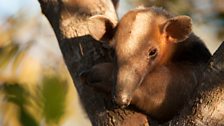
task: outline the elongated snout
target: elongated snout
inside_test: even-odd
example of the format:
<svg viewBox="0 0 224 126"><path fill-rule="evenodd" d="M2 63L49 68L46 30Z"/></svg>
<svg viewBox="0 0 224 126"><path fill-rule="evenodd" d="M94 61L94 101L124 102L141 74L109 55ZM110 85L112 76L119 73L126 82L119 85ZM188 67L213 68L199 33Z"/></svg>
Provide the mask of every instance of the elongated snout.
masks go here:
<svg viewBox="0 0 224 126"><path fill-rule="evenodd" d="M125 108L126 107L131 103L131 99L132 99L131 95L130 95L126 93L121 94L123 93L116 93L118 94L114 95L114 100L118 106L122 107L120 108Z"/></svg>
<svg viewBox="0 0 224 126"><path fill-rule="evenodd" d="M139 83L139 76L136 76L138 75L125 69L124 71L124 69L120 69L120 71L118 73L116 82L115 86L114 95L114 100L116 103L118 105L122 107L126 107L127 106L131 103L132 97L132 96L134 92L138 87Z"/></svg>

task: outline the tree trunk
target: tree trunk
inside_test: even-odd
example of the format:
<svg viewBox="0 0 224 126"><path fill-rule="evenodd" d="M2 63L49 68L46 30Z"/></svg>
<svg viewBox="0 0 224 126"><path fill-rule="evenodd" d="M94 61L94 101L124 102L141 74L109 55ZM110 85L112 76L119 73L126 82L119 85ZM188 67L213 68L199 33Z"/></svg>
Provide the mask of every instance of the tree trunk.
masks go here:
<svg viewBox="0 0 224 126"><path fill-rule="evenodd" d="M113 50L104 46L104 44L92 38L87 25L89 17L96 15L103 15L109 18L115 26L117 23L117 15L111 0L106 0L39 0L43 13L47 18L53 28L66 64L73 80L83 106L86 111L93 126L144 126L151 125L148 116L133 109L125 109L115 108L111 99L111 98L100 92L98 92L87 86L82 82L79 76L82 72L91 68L94 64L113 61ZM223 88L224 80L224 44L214 56L204 74L204 79L198 88L197 92L189 103L181 113L180 115L165 125L178 125L182 126L183 124L190 125L224 125L224 92ZM117 4L117 0L112 1Z"/></svg>

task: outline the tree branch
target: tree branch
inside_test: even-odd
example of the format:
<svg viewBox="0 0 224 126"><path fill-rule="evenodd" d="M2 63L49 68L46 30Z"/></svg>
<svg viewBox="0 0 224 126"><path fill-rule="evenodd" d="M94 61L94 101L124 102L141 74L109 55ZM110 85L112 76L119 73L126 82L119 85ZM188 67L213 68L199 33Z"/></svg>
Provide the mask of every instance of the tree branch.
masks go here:
<svg viewBox="0 0 224 126"><path fill-rule="evenodd" d="M111 99L101 93L97 92L91 88L82 83L79 76L82 72L90 68L95 64L103 62L111 62L112 60L111 48L105 48L102 43L93 39L90 34L88 29L86 25L89 17L96 15L103 15L107 17L116 25L117 23L117 16L114 8L110 0L82 0L81 2L78 0L69 0L65 1L57 0L39 0L42 10L43 14L47 17L55 33L61 50L66 64L73 80L83 106L87 113L92 125L97 126L128 126L132 124L141 125L148 125L147 116L143 114L130 110L114 108Z"/></svg>

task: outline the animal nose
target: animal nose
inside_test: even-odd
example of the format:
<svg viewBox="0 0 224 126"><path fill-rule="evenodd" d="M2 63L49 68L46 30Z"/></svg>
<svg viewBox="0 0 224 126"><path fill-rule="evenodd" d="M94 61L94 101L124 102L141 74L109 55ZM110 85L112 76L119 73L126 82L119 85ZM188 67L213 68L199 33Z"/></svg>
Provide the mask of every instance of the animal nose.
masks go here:
<svg viewBox="0 0 224 126"><path fill-rule="evenodd" d="M123 108L127 107L130 103L131 102L131 98L130 95L124 94L122 95L115 95L114 100L118 106L119 105L122 109Z"/></svg>

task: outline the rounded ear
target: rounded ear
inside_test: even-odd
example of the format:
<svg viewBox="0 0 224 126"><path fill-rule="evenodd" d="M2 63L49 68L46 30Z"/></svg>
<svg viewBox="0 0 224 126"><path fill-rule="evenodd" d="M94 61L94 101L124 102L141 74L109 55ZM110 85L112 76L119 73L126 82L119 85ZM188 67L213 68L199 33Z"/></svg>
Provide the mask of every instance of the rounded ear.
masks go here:
<svg viewBox="0 0 224 126"><path fill-rule="evenodd" d="M192 31L192 22L190 17L188 16L178 16L167 20L162 26L162 32L165 36L166 41L173 42L181 42L188 38L190 34Z"/></svg>
<svg viewBox="0 0 224 126"><path fill-rule="evenodd" d="M88 29L90 33L91 36L95 39L99 41L103 41L111 39L113 37L115 24L108 18L102 15L97 15L90 17L88 21Z"/></svg>

